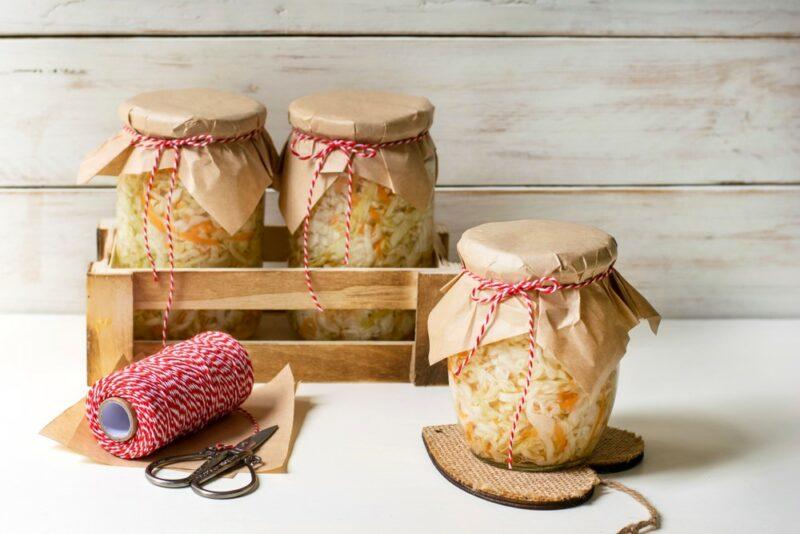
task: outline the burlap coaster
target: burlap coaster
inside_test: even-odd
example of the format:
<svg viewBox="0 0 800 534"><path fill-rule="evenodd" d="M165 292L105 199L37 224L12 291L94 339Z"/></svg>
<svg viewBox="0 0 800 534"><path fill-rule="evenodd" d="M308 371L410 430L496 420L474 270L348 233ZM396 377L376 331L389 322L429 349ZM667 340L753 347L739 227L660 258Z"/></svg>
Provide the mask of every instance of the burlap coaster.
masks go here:
<svg viewBox="0 0 800 534"><path fill-rule="evenodd" d="M644 444L642 438L623 430L608 427L596 450L586 465L561 471L543 472L524 472L507 470L490 465L476 458L469 449L458 425L441 425L423 428L422 436L430 458L441 474L458 487L483 499L510 506L534 509L556 509L576 506L590 499L596 485L602 482L596 472L611 472L629 468L637 464L643 457Z"/></svg>
<svg viewBox="0 0 800 534"><path fill-rule="evenodd" d="M644 442L642 438L631 432L617 428L607 427L587 464L598 473L611 473L630 469L642 461L644 454Z"/></svg>

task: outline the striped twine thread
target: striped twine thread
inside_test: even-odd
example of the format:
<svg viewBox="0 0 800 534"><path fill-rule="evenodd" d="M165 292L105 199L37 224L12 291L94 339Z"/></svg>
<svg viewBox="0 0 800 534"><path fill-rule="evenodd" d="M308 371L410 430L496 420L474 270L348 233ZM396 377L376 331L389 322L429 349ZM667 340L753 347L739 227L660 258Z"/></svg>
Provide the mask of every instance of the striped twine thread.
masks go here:
<svg viewBox="0 0 800 534"><path fill-rule="evenodd" d="M308 242L310 222L313 206L313 194L329 156L336 151L342 152L346 159L345 172L347 179L347 185L345 215L345 248L343 265L348 266L350 261L352 203L354 180L354 158L372 159L377 155L379 150L418 142L428 136L429 132L425 131L416 136L395 141L374 144L357 142L352 140L328 138L313 135L295 128L292 132L289 147L292 154L299 159L304 161L311 160L315 162L314 170L306 200L306 213L303 224L303 261L304 277L308 292L316 310L325 311L314 289L310 271L309 248ZM305 154L300 153L296 146L299 141L312 141L311 150Z"/></svg>
<svg viewBox="0 0 800 534"><path fill-rule="evenodd" d="M162 158L166 150L172 149L175 154L174 164L171 168L167 203L164 215L168 253L169 281L167 304L162 315L162 347L166 347L169 316L174 303L175 283L174 273L175 267L173 226L172 215L172 200L177 184L178 174L180 166L182 149L189 148L197 149L206 147L213 144L223 144L239 142L255 138L261 133L260 129L229 137L217 137L205 134L182 138L167 138L148 136L141 134L126 124L123 129L131 138L131 146L141 147L155 151L155 157L153 166L149 174L145 190L145 203L142 216L143 234L146 256L152 271L154 283L159 279L156 263L151 249L148 220L153 189Z"/></svg>
<svg viewBox="0 0 800 534"><path fill-rule="evenodd" d="M531 384L536 352L536 338L537 306L530 293L551 294L561 290L580 289L609 277L614 270L613 264L605 271L579 283L561 284L552 276L512 283L484 278L462 267L461 273L468 276L479 284L471 290L470 297L475 303L488 304L489 308L473 344L466 357L459 364L454 374L457 378L477 351L495 315L498 306L504 301L512 297L518 297L522 299L528 314L528 356L525 383L521 397L516 407L509 436L506 463L510 470L513 466L513 447L521 414L527 399Z"/></svg>
<svg viewBox="0 0 800 534"><path fill-rule="evenodd" d="M181 436L197 431L212 421L238 409L251 393L254 381L252 363L244 347L229 335L221 332L205 332L185 341L168 346L157 353L98 380L89 391L86 400L86 415L92 434L103 449L124 460L147 456ZM136 434L122 443L109 438L100 426L99 413L101 403L111 397L119 397L129 402L135 414L137 422ZM258 432L258 424L252 416L244 412L253 427L254 432ZM216 448L227 448L219 443Z"/></svg>

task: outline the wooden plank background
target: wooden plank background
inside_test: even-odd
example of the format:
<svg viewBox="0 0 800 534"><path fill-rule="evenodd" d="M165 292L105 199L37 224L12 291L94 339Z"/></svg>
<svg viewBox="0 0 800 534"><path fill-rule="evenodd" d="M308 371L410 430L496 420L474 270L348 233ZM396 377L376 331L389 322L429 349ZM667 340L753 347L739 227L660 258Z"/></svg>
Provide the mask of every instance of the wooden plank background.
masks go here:
<svg viewBox="0 0 800 534"><path fill-rule="evenodd" d="M355 86L426 94L438 106L434 134L442 163L436 217L452 230L451 249L464 229L486 221L530 217L570 219L598 225L618 237L621 270L668 317L800 317L800 2L792 0L616 1L554 0L548 2L431 0L317 2L236 0L228 2L167 0L159 3L88 0L4 1L0 30L0 240L5 246L0 268L0 311L83 311L85 304L84 273L94 253L94 229L99 219L113 215L114 193L105 181L86 188L72 186L80 158L119 127L114 109L121 100L137 92L167 87L209 86L247 93L270 107L269 130L280 144L287 133L285 114L290 99L318 90ZM269 222L279 223L274 193L269 193Z"/></svg>
<svg viewBox="0 0 800 534"><path fill-rule="evenodd" d="M290 130L284 114L291 100L310 91L352 86L426 94L438 108L432 134L440 149L441 185L495 185L765 183L796 182L800 159L800 39L732 39L399 38L229 37L220 38L0 39L0 102L5 102L0 143L14 158L0 168L0 185L72 185L81 157L120 127L115 108L125 98L140 91L172 86L211 86L246 93L266 103L272 113L267 126L280 144Z"/></svg>
<svg viewBox="0 0 800 534"><path fill-rule="evenodd" d="M0 27L2 33L20 35L96 34L111 35L167 34L172 35L268 34L377 35L591 35L614 36L649 35L694 36L701 35L748 36L800 35L800 5L794 0L583 0L392 0L349 0L336 2L315 0L193 0L159 0L156 9L147 9L147 2L130 0L12 0L4 11Z"/></svg>

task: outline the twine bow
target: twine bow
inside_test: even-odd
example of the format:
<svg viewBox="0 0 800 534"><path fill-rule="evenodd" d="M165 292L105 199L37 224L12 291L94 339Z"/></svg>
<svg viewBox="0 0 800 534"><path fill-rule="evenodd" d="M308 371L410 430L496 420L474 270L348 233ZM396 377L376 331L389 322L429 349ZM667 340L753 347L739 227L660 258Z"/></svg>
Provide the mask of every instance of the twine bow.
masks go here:
<svg viewBox="0 0 800 534"><path fill-rule="evenodd" d="M124 129L131 137L131 145L148 149L155 150L155 158L153 167L149 174L145 190L145 199L143 213L143 235L147 259L151 268L154 282L158 282L158 270L151 250L149 238L148 219L153 186L164 153L170 149L174 151L175 157L171 170L166 209L164 215L168 253L169 271L169 283L167 304L163 312L162 325L162 347L166 347L168 322L174 299L175 288L174 273L175 265L172 214L172 199L177 183L177 177L180 166L182 148L202 148L214 144L222 144L242 141L254 138L260 133L260 129L229 137L217 137L205 134L182 138L164 138L143 135L126 125Z"/></svg>
<svg viewBox="0 0 800 534"><path fill-rule="evenodd" d="M353 194L354 172L353 163L356 158L370 159L375 157L380 149L408 144L420 141L429 134L425 131L414 137L389 142L369 144L343 139L335 139L316 136L294 128L289 149L294 156L303 161L311 160L315 161L314 171L307 195L306 212L303 224L303 261L304 277L309 294L317 311L324 311L313 286L310 269L308 238L311 215L313 207L313 194L326 162L331 154L338 151L344 154L346 159L345 172L347 179L347 185L345 215L345 248L343 265L348 266L350 262L352 201ZM306 154L300 153L297 148L298 141L312 141L311 150Z"/></svg>
<svg viewBox="0 0 800 534"><path fill-rule="evenodd" d="M514 413L508 444L506 463L510 470L513 466L513 446L521 413L525 404L531 384L536 345L536 325L538 304L534 302L531 293L542 294L550 294L567 289L580 289L610 276L613 270L613 263L606 271L578 283L562 284L551 276L511 283L484 278L463 267L461 272L479 283L471 290L470 297L476 303L489 304L489 308L471 349L465 358L461 361L454 374L457 378L477 351L494 317L499 304L512 297L518 297L522 299L528 314L528 356L525 384L522 394Z"/></svg>

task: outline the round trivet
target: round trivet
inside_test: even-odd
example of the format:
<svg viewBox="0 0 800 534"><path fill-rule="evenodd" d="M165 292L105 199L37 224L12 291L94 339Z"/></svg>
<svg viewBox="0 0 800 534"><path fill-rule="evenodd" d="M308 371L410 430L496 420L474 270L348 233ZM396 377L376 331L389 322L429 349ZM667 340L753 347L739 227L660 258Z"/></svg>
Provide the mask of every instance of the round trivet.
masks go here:
<svg viewBox="0 0 800 534"><path fill-rule="evenodd" d="M481 498L501 504L530 509L556 509L576 506L588 500L600 479L591 468L584 466L572 468L563 471L541 472L529 472L506 470L483 462L472 454L458 425L442 425L424 428L421 434L431 460L443 476L458 487Z"/></svg>
<svg viewBox="0 0 800 534"><path fill-rule="evenodd" d="M641 462L644 454L644 443L641 437L627 431L610 427L606 429L592 455L584 466L559 471L537 472L510 471L492 466L476 458L471 452L458 425L441 425L423 428L423 439L431 459L443 476L464 490L491 501L518 507L541 509L565 508L581 504L590 498L595 485L599 483L598 473L616 472L631 468Z"/></svg>
<svg viewBox="0 0 800 534"><path fill-rule="evenodd" d="M656 509L638 493L615 481L601 479L597 473L616 472L633 467L643 459L644 443L641 437L621 429L607 428L593 454L585 465L559 471L541 472L512 471L493 466L480 460L472 454L458 425L440 425L423 428L422 436L428 453L434 465L445 478L461 489L479 497L500 504L522 508L543 510L573 507L589 501L597 484L603 484L629 495L643 505L650 513L650 519L623 528L620 532L637 532L643 528L660 526L660 517Z"/></svg>

